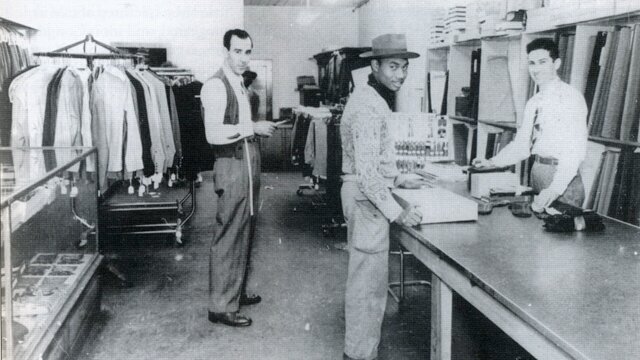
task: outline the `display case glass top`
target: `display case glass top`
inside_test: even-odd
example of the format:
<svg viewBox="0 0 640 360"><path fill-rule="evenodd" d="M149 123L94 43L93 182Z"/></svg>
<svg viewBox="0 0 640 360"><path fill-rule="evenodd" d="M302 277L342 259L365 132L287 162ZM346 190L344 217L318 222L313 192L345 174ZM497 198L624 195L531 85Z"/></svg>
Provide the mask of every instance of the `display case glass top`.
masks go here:
<svg viewBox="0 0 640 360"><path fill-rule="evenodd" d="M0 264L2 292L2 359L19 359L48 358L47 353L51 348L51 339L56 338L60 328L95 272L101 258L98 252L97 213L98 190L95 178L96 148L0 148L2 231Z"/></svg>
<svg viewBox="0 0 640 360"><path fill-rule="evenodd" d="M47 178L55 177L57 173L65 171L77 172L80 170L78 164L92 152L96 152L95 148L87 147L43 148L16 148L0 147L0 175L1 203L3 208L16 198L25 194L31 189L36 187ZM90 157L84 170L90 170L95 167Z"/></svg>

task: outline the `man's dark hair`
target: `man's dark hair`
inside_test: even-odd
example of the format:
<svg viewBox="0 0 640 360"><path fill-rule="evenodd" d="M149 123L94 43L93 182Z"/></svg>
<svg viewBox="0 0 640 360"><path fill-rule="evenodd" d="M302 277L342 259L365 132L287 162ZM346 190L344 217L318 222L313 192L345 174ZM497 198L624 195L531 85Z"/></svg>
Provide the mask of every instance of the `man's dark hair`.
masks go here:
<svg viewBox="0 0 640 360"><path fill-rule="evenodd" d="M235 36L241 39L245 39L249 38L251 41L252 46L253 46L253 42L251 37L250 36L245 30L239 29L231 29L233 30L228 30L224 35L223 39L223 43L224 47L228 50L230 50L230 44L232 36Z"/></svg>
<svg viewBox="0 0 640 360"><path fill-rule="evenodd" d="M554 61L559 58L559 52L558 47L554 40L550 38L537 38L532 41L527 45L526 49L528 54L533 51L540 49L547 50L550 56Z"/></svg>

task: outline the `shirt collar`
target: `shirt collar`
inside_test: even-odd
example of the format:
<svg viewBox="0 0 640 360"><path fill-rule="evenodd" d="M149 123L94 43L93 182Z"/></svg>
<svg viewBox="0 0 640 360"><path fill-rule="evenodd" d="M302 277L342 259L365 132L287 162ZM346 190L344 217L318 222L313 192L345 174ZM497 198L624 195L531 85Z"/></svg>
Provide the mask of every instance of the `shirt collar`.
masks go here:
<svg viewBox="0 0 640 360"><path fill-rule="evenodd" d="M242 78L241 76L234 73L231 69L226 62L225 62L222 68L225 75L234 86L240 86L241 80L242 82Z"/></svg>

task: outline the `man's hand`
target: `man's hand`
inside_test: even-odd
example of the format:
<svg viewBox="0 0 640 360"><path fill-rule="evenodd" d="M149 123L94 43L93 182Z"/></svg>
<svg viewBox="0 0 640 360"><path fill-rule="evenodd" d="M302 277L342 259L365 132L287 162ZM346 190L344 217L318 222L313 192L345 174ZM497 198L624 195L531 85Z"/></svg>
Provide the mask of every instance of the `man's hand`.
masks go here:
<svg viewBox="0 0 640 360"><path fill-rule="evenodd" d="M548 188L541 191L537 196L536 195L532 204L532 211L540 212L544 209L550 206L560 195L554 191ZM535 210L541 210L537 211Z"/></svg>
<svg viewBox="0 0 640 360"><path fill-rule="evenodd" d="M429 181L423 177L417 174L411 173L406 174L401 174L397 176L394 182L394 186L396 187L408 189L418 189L426 185L429 185Z"/></svg>
<svg viewBox="0 0 640 360"><path fill-rule="evenodd" d="M472 162L472 166L479 168L493 167L495 166L491 160L489 160L482 158L475 158Z"/></svg>
<svg viewBox="0 0 640 360"><path fill-rule="evenodd" d="M253 129L255 134L261 136L269 137L272 136L276 128L276 126L273 122L267 121L259 121L253 123Z"/></svg>
<svg viewBox="0 0 640 360"><path fill-rule="evenodd" d="M401 225L412 227L417 225L421 223L422 217L421 213L416 206L411 206L403 210L403 211L394 222Z"/></svg>

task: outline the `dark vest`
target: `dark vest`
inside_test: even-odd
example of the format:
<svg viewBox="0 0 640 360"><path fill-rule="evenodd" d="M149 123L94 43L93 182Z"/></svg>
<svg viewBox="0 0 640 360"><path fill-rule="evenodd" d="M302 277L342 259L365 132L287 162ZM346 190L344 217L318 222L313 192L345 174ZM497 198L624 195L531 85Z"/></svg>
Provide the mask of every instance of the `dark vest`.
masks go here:
<svg viewBox="0 0 640 360"><path fill-rule="evenodd" d="M224 116L223 124L230 125L237 125L239 122L239 107L236 95L231 85L222 68L211 77L216 78L221 80L225 86L227 98L227 103Z"/></svg>

